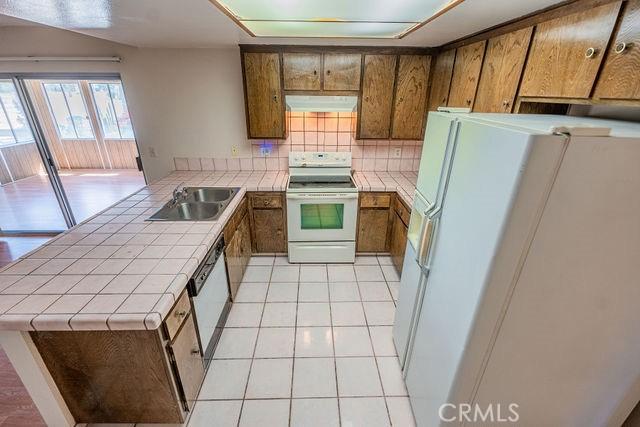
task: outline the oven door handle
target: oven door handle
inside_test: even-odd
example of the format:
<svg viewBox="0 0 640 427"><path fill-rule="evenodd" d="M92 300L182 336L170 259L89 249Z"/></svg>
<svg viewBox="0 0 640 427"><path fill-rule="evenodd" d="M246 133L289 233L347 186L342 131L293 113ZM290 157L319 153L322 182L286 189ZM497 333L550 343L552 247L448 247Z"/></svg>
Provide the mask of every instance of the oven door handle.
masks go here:
<svg viewBox="0 0 640 427"><path fill-rule="evenodd" d="M341 193L337 194L331 193L313 193L297 194L293 194L289 193L286 195L287 199L294 200L324 199L357 199L359 194L355 192L353 193Z"/></svg>

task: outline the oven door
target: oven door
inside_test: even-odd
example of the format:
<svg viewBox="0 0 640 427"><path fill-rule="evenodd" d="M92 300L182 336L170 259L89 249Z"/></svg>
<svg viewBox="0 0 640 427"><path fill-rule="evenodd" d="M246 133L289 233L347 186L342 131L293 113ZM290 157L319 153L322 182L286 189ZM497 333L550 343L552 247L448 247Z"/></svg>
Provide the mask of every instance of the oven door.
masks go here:
<svg viewBox="0 0 640 427"><path fill-rule="evenodd" d="M328 242L355 241L358 200L358 192L350 193L287 193L287 206L288 240L292 242L312 242L323 241Z"/></svg>

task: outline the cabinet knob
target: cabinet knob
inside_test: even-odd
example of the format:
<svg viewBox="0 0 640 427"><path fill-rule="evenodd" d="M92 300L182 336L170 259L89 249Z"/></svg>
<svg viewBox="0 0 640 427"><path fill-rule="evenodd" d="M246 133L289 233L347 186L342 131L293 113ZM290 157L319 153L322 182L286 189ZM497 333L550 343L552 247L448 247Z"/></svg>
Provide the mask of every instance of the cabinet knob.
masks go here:
<svg viewBox="0 0 640 427"><path fill-rule="evenodd" d="M180 311L175 313L175 316L181 318L179 317L183 317L186 316L187 312L185 311Z"/></svg>
<svg viewBox="0 0 640 427"><path fill-rule="evenodd" d="M624 52L627 48L627 44L624 42L618 42L615 46L614 51L616 52L614 53L620 54Z"/></svg>
<svg viewBox="0 0 640 427"><path fill-rule="evenodd" d="M331 70L327 70L326 73L328 75L332 74L331 73Z"/></svg>
<svg viewBox="0 0 640 427"><path fill-rule="evenodd" d="M195 348L191 350L191 354L194 355L198 355L200 354L200 350L196 348Z"/></svg>
<svg viewBox="0 0 640 427"><path fill-rule="evenodd" d="M369 98L370 100L369 96L366 96L365 99L365 101L369 102Z"/></svg>
<svg viewBox="0 0 640 427"><path fill-rule="evenodd" d="M597 52L597 48L591 47L590 47L586 50L585 55L585 57L588 58L592 58L596 56Z"/></svg>
<svg viewBox="0 0 640 427"><path fill-rule="evenodd" d="M277 95L273 95L273 98L274 102L277 102Z"/></svg>
<svg viewBox="0 0 640 427"><path fill-rule="evenodd" d="M399 102L403 102L403 97L400 97L399 100Z"/></svg>
<svg viewBox="0 0 640 427"><path fill-rule="evenodd" d="M467 99L466 102L467 105L471 105L471 99Z"/></svg>
<svg viewBox="0 0 640 427"><path fill-rule="evenodd" d="M313 72L314 75L317 75L317 70L314 69Z"/></svg>

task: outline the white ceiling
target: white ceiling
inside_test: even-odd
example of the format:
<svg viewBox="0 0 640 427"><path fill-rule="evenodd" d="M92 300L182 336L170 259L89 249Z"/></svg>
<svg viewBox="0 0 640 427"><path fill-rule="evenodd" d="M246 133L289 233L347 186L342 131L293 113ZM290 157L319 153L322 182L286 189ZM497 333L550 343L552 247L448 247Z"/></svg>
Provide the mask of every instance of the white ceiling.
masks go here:
<svg viewBox="0 0 640 427"><path fill-rule="evenodd" d="M215 47L235 45L239 43L280 44L388 45L393 46L437 46L501 23L544 8L559 2L559 0L466 0L446 13L414 32L401 39L388 40L370 39L334 39L252 38L237 26L233 21L207 0L0 0L0 18L0 26L24 25L24 20L49 26L61 28L124 44L141 47ZM388 0L391 6L395 0Z"/></svg>

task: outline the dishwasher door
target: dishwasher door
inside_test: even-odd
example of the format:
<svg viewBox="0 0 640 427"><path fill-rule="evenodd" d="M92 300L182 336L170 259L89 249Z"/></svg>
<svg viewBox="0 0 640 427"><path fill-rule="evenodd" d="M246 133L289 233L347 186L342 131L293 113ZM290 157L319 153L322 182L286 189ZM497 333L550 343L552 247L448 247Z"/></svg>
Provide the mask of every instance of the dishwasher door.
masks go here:
<svg viewBox="0 0 640 427"><path fill-rule="evenodd" d="M224 257L220 256L215 262L215 265L198 291L197 295L193 296L193 302L196 316L198 331L203 353L204 359L210 359L218 339L227 316L230 302L228 281ZM217 335L216 328L219 328Z"/></svg>

